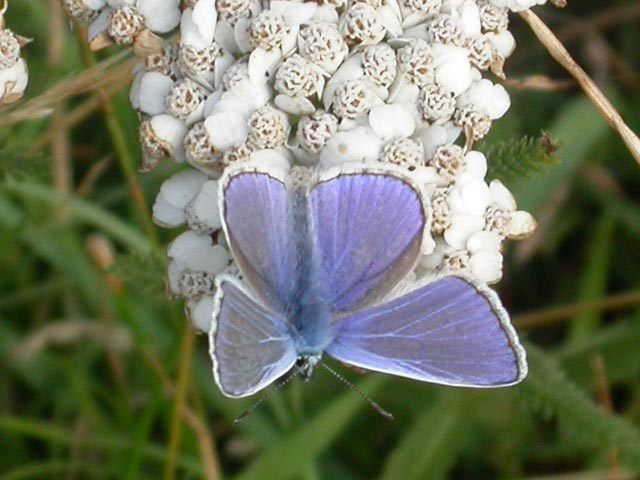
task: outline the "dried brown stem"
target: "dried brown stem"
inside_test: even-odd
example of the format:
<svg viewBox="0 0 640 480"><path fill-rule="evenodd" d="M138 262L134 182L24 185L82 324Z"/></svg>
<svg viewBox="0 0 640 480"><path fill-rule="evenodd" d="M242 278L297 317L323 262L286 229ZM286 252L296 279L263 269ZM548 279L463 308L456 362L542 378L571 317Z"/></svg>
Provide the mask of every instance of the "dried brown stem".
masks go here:
<svg viewBox="0 0 640 480"><path fill-rule="evenodd" d="M640 164L640 140L637 136L626 124L618 112L584 70L574 60L561 42L536 14L528 10L520 13L521 17L527 22L537 37L547 49L553 58L569 72L577 81L581 87L611 127L618 132L632 155Z"/></svg>
<svg viewBox="0 0 640 480"><path fill-rule="evenodd" d="M573 316L594 311L600 311L620 309L640 303L640 291L636 290L603 298L595 301L573 304L555 307L540 311L527 314L519 314L513 316L513 324L520 328L526 328L542 326L563 321Z"/></svg>

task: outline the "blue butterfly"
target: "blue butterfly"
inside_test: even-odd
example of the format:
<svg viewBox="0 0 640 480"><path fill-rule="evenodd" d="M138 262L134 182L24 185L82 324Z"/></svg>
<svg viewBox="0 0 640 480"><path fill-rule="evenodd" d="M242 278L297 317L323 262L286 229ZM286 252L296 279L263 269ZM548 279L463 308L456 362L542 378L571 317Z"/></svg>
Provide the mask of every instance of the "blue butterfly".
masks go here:
<svg viewBox="0 0 640 480"><path fill-rule="evenodd" d="M415 263L431 220L419 189L402 170L383 165L345 166L320 173L287 175L247 164L228 169L220 180L219 204L225 236L243 279L223 274L217 276L212 328L209 333L214 379L224 395L237 398L257 393L295 367L303 380L309 380L324 353L342 362L361 368L439 384L480 387L507 386L521 381L527 374L526 355L495 292L463 276L450 276L417 285L409 291L399 291L398 284Z"/></svg>

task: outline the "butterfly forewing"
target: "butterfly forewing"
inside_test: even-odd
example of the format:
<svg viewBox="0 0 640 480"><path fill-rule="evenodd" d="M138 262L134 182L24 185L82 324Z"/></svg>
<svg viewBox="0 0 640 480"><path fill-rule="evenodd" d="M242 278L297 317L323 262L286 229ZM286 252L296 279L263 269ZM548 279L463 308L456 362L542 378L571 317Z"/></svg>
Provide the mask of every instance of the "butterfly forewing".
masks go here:
<svg viewBox="0 0 640 480"><path fill-rule="evenodd" d="M384 304L357 312L337 322L338 331L333 343L326 350L328 354L346 363L367 369L440 384L482 387L504 386L519 382L526 374L524 351L520 345L506 313L500 305L496 295L486 287L478 287L469 281L459 277L447 277L421 287Z"/></svg>
<svg viewBox="0 0 640 480"><path fill-rule="evenodd" d="M213 362L213 371L216 382L224 394L231 397L242 397L253 394L270 384L289 370L295 362L297 354L290 333L278 314L265 307L233 277L219 276L216 281L217 290L215 300L212 328L210 332L210 352Z"/></svg>
<svg viewBox="0 0 640 480"><path fill-rule="evenodd" d="M289 195L283 180L276 175L252 170L232 170L222 179L221 204L223 223L229 246L246 282L261 301L282 312L286 307L286 303L295 271L294 249L290 245L293 233L290 214Z"/></svg>
<svg viewBox="0 0 640 480"><path fill-rule="evenodd" d="M319 262L318 281L325 285L329 302L336 311L347 311L358 305L365 304L390 291L414 264L419 250L427 218L419 193L407 180L390 170L361 169L354 172L345 171L326 179L321 179L309 194L309 206L312 223L312 234Z"/></svg>

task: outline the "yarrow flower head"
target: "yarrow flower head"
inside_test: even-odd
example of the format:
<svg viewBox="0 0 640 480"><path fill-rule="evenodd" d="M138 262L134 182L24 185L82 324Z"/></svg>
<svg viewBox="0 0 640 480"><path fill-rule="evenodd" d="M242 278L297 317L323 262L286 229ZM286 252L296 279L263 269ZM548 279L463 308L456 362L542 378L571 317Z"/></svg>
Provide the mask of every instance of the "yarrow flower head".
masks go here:
<svg viewBox="0 0 640 480"><path fill-rule="evenodd" d="M90 46L93 50L98 50L109 46L114 43L125 45L132 45L140 55L144 55L156 52L162 48L163 40L159 35L170 31L180 23L180 17L179 0L107 0L106 4L87 0L83 0L85 6L99 5L98 13L92 21L88 30ZM81 18L91 18L91 16L84 14Z"/></svg>
<svg viewBox="0 0 640 480"><path fill-rule="evenodd" d="M522 239L532 234L536 223L529 213L519 210L508 188L497 180L486 181L487 159L474 149L474 142L486 136L511 105L506 89L486 77L488 72L504 77L503 67L516 45L509 28L509 11L520 11L544 0L323 0L318 2L233 0L64 0L64 6L76 18L90 22L89 35L93 46L110 43L131 44L143 60L136 68L129 99L142 120L139 133L143 154L141 171L153 170L166 156L186 168L163 183L153 208L154 221L165 228L185 228L169 248L169 292L185 299L190 319L199 330L208 331L214 306L215 274L236 270L220 230L217 180L226 167L243 162L282 172L300 166L324 169L351 162L383 163L405 172L421 188L430 217L430 241L423 246L418 264L408 277L413 281L447 272L462 272L484 283L498 282L502 275L502 250L504 241ZM16 37L0 33L0 52L9 60L0 59L0 68L15 68ZM173 30L179 28L179 35L167 40Z"/></svg>

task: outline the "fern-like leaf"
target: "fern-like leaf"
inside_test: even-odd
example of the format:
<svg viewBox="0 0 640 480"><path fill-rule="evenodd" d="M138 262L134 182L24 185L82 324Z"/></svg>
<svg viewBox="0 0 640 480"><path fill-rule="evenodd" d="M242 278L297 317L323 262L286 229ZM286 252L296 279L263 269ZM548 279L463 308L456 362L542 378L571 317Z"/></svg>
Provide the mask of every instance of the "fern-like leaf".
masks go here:
<svg viewBox="0 0 640 480"><path fill-rule="evenodd" d="M135 290L155 299L159 299L164 298L164 281L167 265L167 260L164 254L153 252L149 254L139 254L137 253L118 256L110 270L118 276L125 284L127 288Z"/></svg>
<svg viewBox="0 0 640 480"><path fill-rule="evenodd" d="M529 376L516 391L523 397L524 404L548 417L556 417L564 432L576 446L580 446L586 449L609 452L612 447L617 447L623 464L637 471L640 467L640 430L620 416L609 413L594 402L566 376L559 363L552 357L530 344L526 345L530 367Z"/></svg>
<svg viewBox="0 0 640 480"><path fill-rule="evenodd" d="M528 177L536 173L546 172L548 167L560 163L553 155L558 148L557 144L552 140L546 132L542 132L541 136L537 138L526 136L516 140L512 140L495 144L479 145L478 149L484 152L487 158L488 170L487 176L488 180L498 179L504 182L508 182L524 177Z"/></svg>

